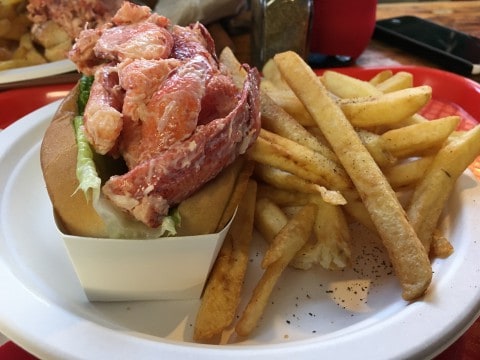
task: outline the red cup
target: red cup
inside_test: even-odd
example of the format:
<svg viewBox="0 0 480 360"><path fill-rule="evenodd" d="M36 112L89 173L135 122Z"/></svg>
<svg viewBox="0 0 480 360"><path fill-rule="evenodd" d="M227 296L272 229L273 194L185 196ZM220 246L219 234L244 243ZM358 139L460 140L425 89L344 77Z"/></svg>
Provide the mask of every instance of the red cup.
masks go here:
<svg viewBox="0 0 480 360"><path fill-rule="evenodd" d="M314 0L313 16L312 25L310 36L310 52L314 54L320 54L330 56L337 56L348 57L354 60L361 55L368 45L374 30L376 18L376 10L377 0Z"/></svg>

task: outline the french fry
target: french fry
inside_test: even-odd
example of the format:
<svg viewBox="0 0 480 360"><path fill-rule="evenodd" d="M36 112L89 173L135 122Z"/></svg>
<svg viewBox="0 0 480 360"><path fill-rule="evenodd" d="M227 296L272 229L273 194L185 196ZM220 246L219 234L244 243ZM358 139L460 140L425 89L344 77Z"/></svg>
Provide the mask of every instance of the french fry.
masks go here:
<svg viewBox="0 0 480 360"><path fill-rule="evenodd" d="M439 119L420 123L399 128L388 131L381 135L382 143L384 149L397 158L403 158L414 155L420 155L429 150L433 149L437 151L448 137L456 128L460 120L460 116L450 116Z"/></svg>
<svg viewBox="0 0 480 360"><path fill-rule="evenodd" d="M395 129L411 125L418 124L430 121L420 114L418 113L417 113L397 123L391 124L387 126L385 131L388 131L390 129Z"/></svg>
<svg viewBox="0 0 480 360"><path fill-rule="evenodd" d="M264 90L260 93L267 95L273 102L279 106L299 123L303 125L314 124L313 120L301 102L294 95L289 88L282 87L278 86L283 82L280 80L275 80L275 83L264 78L261 85ZM233 77L236 85L241 87L245 79L246 73L242 66L235 56L230 48L225 47L220 54L219 59L223 66L227 68L229 72Z"/></svg>
<svg viewBox="0 0 480 360"><path fill-rule="evenodd" d="M413 87L413 76L410 72L400 71L376 85L376 88L383 93L387 93L395 91Z"/></svg>
<svg viewBox="0 0 480 360"><path fill-rule="evenodd" d="M313 120L308 112L300 101L290 89L280 88L267 80L263 80L261 84L261 92L266 94L276 103L280 106L288 113L298 121L301 125L306 126L310 126L315 124Z"/></svg>
<svg viewBox="0 0 480 360"><path fill-rule="evenodd" d="M311 182L321 185L333 190L349 189L352 185L343 168L319 153L285 138L279 136L262 129L259 136L254 144L248 151L250 158L260 163L270 165L277 168L291 173Z"/></svg>
<svg viewBox="0 0 480 360"><path fill-rule="evenodd" d="M1 0L0 2L0 6L9 7L16 5L22 2L24 0Z"/></svg>
<svg viewBox="0 0 480 360"><path fill-rule="evenodd" d="M272 243L275 237L288 222L289 220L287 215L280 206L269 198L262 197L257 200L255 212L255 225L262 236L268 243ZM319 254L314 247L317 241L311 236L310 238L296 254L288 265L298 269L306 269L317 263ZM307 200L302 206L309 203L310 199ZM307 266L303 265L306 263L310 264Z"/></svg>
<svg viewBox="0 0 480 360"><path fill-rule="evenodd" d="M455 183L458 178L480 153L480 126L477 126L468 131L452 135L444 146L436 155L430 167L415 188L411 201L407 209L408 217L427 253L429 252L433 233L437 226L438 221L445 204L453 189Z"/></svg>
<svg viewBox="0 0 480 360"><path fill-rule="evenodd" d="M341 207L327 203L321 200L315 202L319 208L315 219L314 230L316 241L312 242L307 242L291 261L290 265L295 268L307 270L316 264L320 264L324 269L331 270L339 270L347 267L351 259L350 236L350 231L348 225Z"/></svg>
<svg viewBox="0 0 480 360"><path fill-rule="evenodd" d="M280 206L297 206L304 205L310 202L311 197L309 194L305 193L291 191L280 189L270 185L266 184L258 183L258 190L259 198L267 198Z"/></svg>
<svg viewBox="0 0 480 360"><path fill-rule="evenodd" d="M273 59L269 59L264 65L262 69L262 74L265 80L267 80L277 87L280 88L288 89L288 86L282 77L282 76L277 67Z"/></svg>
<svg viewBox="0 0 480 360"><path fill-rule="evenodd" d="M386 177L392 188L396 190L402 188L409 187L415 185L423 176L433 160L433 156L427 156L399 163L391 167L384 170L384 174Z"/></svg>
<svg viewBox="0 0 480 360"><path fill-rule="evenodd" d="M345 99L355 98L360 97L379 96L383 93L369 82L365 81L334 71L326 70L320 78L323 84L329 92L340 98Z"/></svg>
<svg viewBox="0 0 480 360"><path fill-rule="evenodd" d="M377 85L381 83L389 78L393 76L393 71L389 69L384 70L380 71L373 76L369 81L372 85Z"/></svg>
<svg viewBox="0 0 480 360"><path fill-rule="evenodd" d="M293 117L273 100L264 91L261 95L262 126L266 129L276 133L284 137L299 143L321 153L328 158L334 161L336 160L335 154L327 147L321 143L311 134ZM244 80L246 76L246 72L229 47L223 49L220 55L220 61L229 71L238 87L242 87ZM278 78L279 74L273 60L264 65L264 78L270 73L270 78L275 78L276 83L283 83L282 79Z"/></svg>
<svg viewBox="0 0 480 360"><path fill-rule="evenodd" d="M243 336L251 334L263 313L273 289L286 266L306 270L318 265L329 270L344 269L350 262L350 234L346 216L363 225L379 237L387 250L402 288L402 297L406 300L413 300L425 294L432 279L432 270L429 257L448 257L453 251L453 246L437 228L439 216L456 180L474 157L480 154L480 130L472 130L467 133L454 131L460 118L452 116L430 121L418 113L431 97L431 88L427 86L413 86L413 75L407 72L381 71L366 81L328 70L318 77L299 56L291 52L279 54L264 66L262 85L262 132L247 156L256 163L254 176L259 180L254 218L255 227L269 244L261 265L265 269L234 329L224 321L222 327ZM227 51L227 68L243 82L245 72L232 53ZM301 213L311 206L315 206L314 219Z"/></svg>
<svg viewBox="0 0 480 360"><path fill-rule="evenodd" d="M317 198L311 198L306 203L310 202L314 203L318 206L318 210L315 220L314 231L315 237L306 242L304 246L299 250L291 261L289 265L294 268L305 270L311 269L314 265L319 264L324 268L330 270L336 270L346 267L350 260L351 254L349 241L350 237L348 226L341 208L338 206L331 205ZM257 228L267 242L272 242L275 237L282 228L287 224L288 220L287 216L277 203L268 198L263 197L257 200L255 216L255 223ZM286 205L295 205L293 201Z"/></svg>
<svg viewBox="0 0 480 360"><path fill-rule="evenodd" d="M262 164L258 164L255 168L255 173L258 178L269 184L281 189L304 193L316 194L321 196L325 202L337 205L342 205L347 202L340 192L326 189L325 187L310 182L292 174L271 166Z"/></svg>
<svg viewBox="0 0 480 360"><path fill-rule="evenodd" d="M19 46L14 52L12 56L12 60L25 60L29 62L29 65L41 64L46 62L45 58L41 55L32 42L31 35L28 33L22 36L20 40Z"/></svg>
<svg viewBox="0 0 480 360"><path fill-rule="evenodd" d="M242 88L247 75L246 71L236 57L233 52L229 47L225 47L221 52L219 58L220 63L222 67L226 68L233 79L235 84L238 88Z"/></svg>
<svg viewBox="0 0 480 360"><path fill-rule="evenodd" d="M71 41L67 41L62 43L61 43L51 47L45 49L44 53L44 57L49 61L51 62L61 60L66 58L66 54L68 53L72 46L72 45Z"/></svg>
<svg viewBox="0 0 480 360"><path fill-rule="evenodd" d="M318 140L315 136L310 133L295 119L272 100L267 94L263 93L261 99L262 127L270 131L296 142L322 154L333 161L339 162L335 154L326 146L320 142Z"/></svg>
<svg viewBox="0 0 480 360"><path fill-rule="evenodd" d="M435 229L432 236L432 241L430 251L430 255L434 258L446 258L451 255L455 251L452 245L444 235L437 229Z"/></svg>
<svg viewBox="0 0 480 360"><path fill-rule="evenodd" d="M61 28L58 24L50 20L40 25L36 24L35 30L32 34L34 43L41 45L44 49L43 54L48 61L55 61L65 59L68 52L72 46L72 40L65 30Z"/></svg>
<svg viewBox="0 0 480 360"><path fill-rule="evenodd" d="M275 286L283 272L297 252L308 240L311 234L317 210L315 204L307 204L285 225L272 242L265 255L266 258L274 257L276 261L266 261L269 265L264 272L256 286L248 303L235 327L236 334L244 337L249 335L255 328L264 311L270 296Z"/></svg>
<svg viewBox="0 0 480 360"><path fill-rule="evenodd" d="M393 124L403 120L411 116L420 110L431 98L432 90L430 86L422 85L423 86L414 87L400 90L374 97L357 98L352 100L345 99L340 102L340 107L353 126L364 128Z"/></svg>
<svg viewBox="0 0 480 360"><path fill-rule="evenodd" d="M271 243L275 237L288 222L288 217L276 203L267 197L261 197L257 199L255 207L255 226L262 236L263 239L269 243ZM307 200L303 205L307 205L308 201Z"/></svg>
<svg viewBox="0 0 480 360"><path fill-rule="evenodd" d="M39 44L40 44L47 49L66 42L71 45L71 40L68 34L58 24L51 20L36 26L36 30L34 33L34 40Z"/></svg>
<svg viewBox="0 0 480 360"><path fill-rule="evenodd" d="M267 95L276 103L299 122L301 125L309 125L314 124L313 120L304 106L290 89L282 77L273 59L268 60L262 68L263 79L261 86L262 88L262 93Z"/></svg>
<svg viewBox="0 0 480 360"><path fill-rule="evenodd" d="M239 204L243 198L247 190L247 187L255 166L253 162L243 159L244 160L239 174L236 180L234 189L230 196L229 200L227 203L222 216L217 226L217 231L221 231L228 223L234 214ZM241 158L236 161L241 161Z"/></svg>
<svg viewBox="0 0 480 360"><path fill-rule="evenodd" d="M12 59L8 60L0 61L0 71L3 70L11 69L21 67L32 65L35 65L32 62L26 59Z"/></svg>
<svg viewBox="0 0 480 360"><path fill-rule="evenodd" d="M26 13L17 14L14 18L6 19L1 20L0 31L0 37L10 40L14 40L19 41L23 35L28 33L31 25L30 21L27 17Z"/></svg>
<svg viewBox="0 0 480 360"><path fill-rule="evenodd" d="M249 181L245 196L240 204L235 218L220 251L208 280L196 318L194 332L194 341L199 342L212 342L218 339L222 332L232 324L240 301L241 291L249 258L249 250L252 237L256 192L256 185L255 181Z"/></svg>
<svg viewBox="0 0 480 360"><path fill-rule="evenodd" d="M364 226L368 229L373 233L377 233L377 229L363 203L360 199L356 199L352 200L349 200L343 207L345 211L351 218Z"/></svg>
<svg viewBox="0 0 480 360"><path fill-rule="evenodd" d="M384 139L379 135L366 130L358 129L357 133L360 139L371 155L378 166L382 168L390 166L396 163L397 159L386 147Z"/></svg>
<svg viewBox="0 0 480 360"><path fill-rule="evenodd" d="M310 67L294 52L286 52L275 55L274 59L282 75L294 92L305 105L334 150L345 169L352 179L367 209L388 252L398 278L402 287L402 297L407 300L413 300L424 294L431 281L432 271L429 259L413 228L407 220L405 212L384 176L358 137L354 129L342 110L331 98L324 87ZM422 98L429 98L431 91L429 87L421 88ZM403 104L409 96L403 95L402 99ZM400 92L395 92L384 96L396 94ZM370 110L363 113L371 113Z"/></svg>

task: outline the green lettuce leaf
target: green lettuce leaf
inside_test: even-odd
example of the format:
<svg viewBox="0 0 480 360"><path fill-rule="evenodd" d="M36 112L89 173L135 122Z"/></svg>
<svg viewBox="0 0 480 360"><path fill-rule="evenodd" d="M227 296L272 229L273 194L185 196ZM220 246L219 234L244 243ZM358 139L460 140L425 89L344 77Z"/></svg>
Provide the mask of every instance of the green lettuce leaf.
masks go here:
<svg viewBox="0 0 480 360"><path fill-rule="evenodd" d="M92 84L93 84L94 78L93 76L82 76L80 80L79 81L79 93L77 102L78 112L79 115L83 115L84 113L85 108L88 101Z"/></svg>
<svg viewBox="0 0 480 360"><path fill-rule="evenodd" d="M102 177L107 178L113 174L101 174L97 171L96 160L101 161L103 165L110 162L104 160L105 156L100 158L92 149L85 135L83 128L83 114L88 100L93 77L89 77L83 76L80 81L79 88L79 96L77 103L79 115L74 118L73 124L75 131L78 151L77 156L77 164L76 173L79 184L78 190L82 190L87 198L87 201L91 201L95 209L106 225L107 233L110 238L133 238L146 239L157 238L163 236L175 236L177 233L176 227L180 225L180 217L177 209L172 209L169 215L164 218L161 226L153 229L134 219L115 207L101 195Z"/></svg>
<svg viewBox="0 0 480 360"><path fill-rule="evenodd" d="M87 200L96 200L100 194L101 180L97 172L93 157L93 152L83 130L83 116L75 116L74 121L74 126L78 151L77 154L77 162L76 173L79 184L79 188L84 192L87 197ZM92 195L94 199L89 199L90 195Z"/></svg>

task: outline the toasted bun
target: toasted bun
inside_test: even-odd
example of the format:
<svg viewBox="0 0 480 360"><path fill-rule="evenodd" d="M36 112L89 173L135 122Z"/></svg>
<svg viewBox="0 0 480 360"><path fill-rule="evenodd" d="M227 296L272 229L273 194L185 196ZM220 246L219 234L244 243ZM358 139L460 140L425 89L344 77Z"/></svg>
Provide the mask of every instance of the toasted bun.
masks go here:
<svg viewBox="0 0 480 360"><path fill-rule="evenodd" d="M238 180L241 174L249 169L245 165L246 161L240 157L233 163L227 167L215 178L206 184L189 198L180 203L178 208L181 218L181 225L179 229L179 235L192 235L213 233L221 230L226 224L222 223L222 217L227 216L230 221L233 212L228 206L232 200L238 202L233 205L235 209L239 202L232 197L239 185Z"/></svg>
<svg viewBox="0 0 480 360"><path fill-rule="evenodd" d="M107 237L106 229L104 223L82 191L77 189L79 184L76 175L77 148L73 124L73 119L77 111L78 84L66 97L55 114L43 138L41 149L41 166L48 193L57 219L65 232L72 235L91 237ZM224 214L231 205L230 201L235 189L237 179L240 175L244 166L244 160L240 158L235 162L227 167L214 179L205 185L198 191L180 204L179 209L182 223L179 229L179 236L206 234L216 232Z"/></svg>
<svg viewBox="0 0 480 360"><path fill-rule="evenodd" d="M102 220L96 212L91 203L87 201L83 191L77 191L78 185L76 174L77 148L73 124L73 119L76 114L77 110L78 84L62 102L45 133L42 143L40 152L41 166L48 193L57 217L66 233L82 236L97 237L102 237L106 236L105 228Z"/></svg>

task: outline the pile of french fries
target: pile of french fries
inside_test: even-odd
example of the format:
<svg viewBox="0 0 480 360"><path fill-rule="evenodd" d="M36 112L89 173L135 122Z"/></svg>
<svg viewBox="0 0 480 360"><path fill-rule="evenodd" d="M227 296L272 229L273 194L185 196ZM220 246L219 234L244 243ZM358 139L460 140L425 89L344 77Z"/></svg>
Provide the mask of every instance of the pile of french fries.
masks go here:
<svg viewBox="0 0 480 360"><path fill-rule="evenodd" d="M381 71L369 80L362 80L333 71L325 71L320 77L294 52L279 53L264 67L261 88L262 129L258 139L247 154L256 167L244 200L240 205L230 236L236 240L226 242L206 288L195 326L194 340L198 342L227 343L234 333L241 338L249 336L256 328L276 283L287 266L305 270L317 265L327 270L343 269L351 264L351 243L354 239L349 229L349 223L354 221L367 227L381 239L391 261L405 300L414 301L426 293L432 280L431 258L445 258L452 254L453 246L437 227L443 210L458 178L480 153L480 125L464 132L456 130L461 119L456 115L427 121L419 113L432 97L432 89L428 85L413 86L413 75L407 72ZM264 271L251 294L242 294L242 287L247 266L249 248L254 226L268 243L261 265ZM228 47L219 58L241 86L246 73ZM250 297L246 307L239 310L240 296Z"/></svg>
<svg viewBox="0 0 480 360"><path fill-rule="evenodd" d="M27 4L27 0L0 0L0 71L2 70L42 64L52 61L60 60L66 58L67 51L72 47L72 41L66 33L57 25L53 21L49 21L38 27L32 33L32 24L28 17L26 8Z"/></svg>

